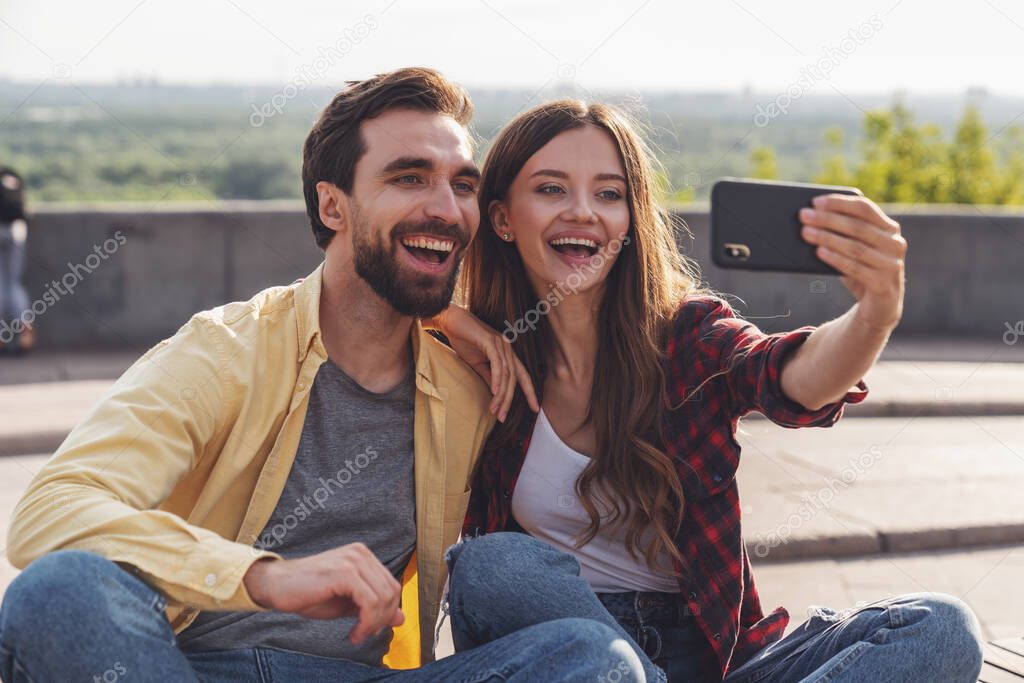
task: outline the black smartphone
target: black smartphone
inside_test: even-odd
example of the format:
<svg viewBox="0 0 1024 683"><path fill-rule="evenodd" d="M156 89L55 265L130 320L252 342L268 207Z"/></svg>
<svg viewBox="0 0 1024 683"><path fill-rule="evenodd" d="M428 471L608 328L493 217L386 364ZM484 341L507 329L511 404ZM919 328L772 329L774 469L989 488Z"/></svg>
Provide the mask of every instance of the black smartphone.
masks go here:
<svg viewBox="0 0 1024 683"><path fill-rule="evenodd" d="M837 270L817 257L815 247L802 239L799 209L810 206L813 197L834 193L862 195L860 190L853 187L729 178L725 178L715 183L711 192L711 226L712 262L721 268L839 275Z"/></svg>

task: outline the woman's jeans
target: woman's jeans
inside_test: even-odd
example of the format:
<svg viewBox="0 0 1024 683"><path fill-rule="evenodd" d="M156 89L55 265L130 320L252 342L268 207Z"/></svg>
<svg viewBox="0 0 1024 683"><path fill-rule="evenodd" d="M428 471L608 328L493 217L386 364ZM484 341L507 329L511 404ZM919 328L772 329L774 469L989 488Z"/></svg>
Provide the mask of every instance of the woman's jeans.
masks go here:
<svg viewBox="0 0 1024 683"><path fill-rule="evenodd" d="M644 664L650 680L657 680L663 669L671 682L707 681L708 646L693 617L678 607L677 596L655 593L595 594L579 574L577 559L522 533L494 533L453 546L448 553L450 580L448 603L456 652L546 620L574 617L600 622L626 637ZM889 599L841 613L818 607L811 619L778 642L769 645L726 677L727 683L822 681L882 683L932 682L975 683L982 664L980 629L971 609L955 598L931 592Z"/></svg>
<svg viewBox="0 0 1024 683"><path fill-rule="evenodd" d="M45 555L28 566L7 589L0 612L0 675L6 683L83 681L126 682L251 681L260 683L314 681L355 682L373 681L490 683L547 681L643 682L641 662L618 632L596 621L570 618L539 623L473 649L412 670L400 671L266 647L186 654L176 647L175 635L165 616L165 598L144 582L107 559L88 552L68 550Z"/></svg>
<svg viewBox="0 0 1024 683"><path fill-rule="evenodd" d="M14 320L28 310L30 305L28 295L22 283L26 243L22 234L15 230L12 224L0 222L0 343L6 344L14 340L10 328L21 329L21 324L14 326Z"/></svg>

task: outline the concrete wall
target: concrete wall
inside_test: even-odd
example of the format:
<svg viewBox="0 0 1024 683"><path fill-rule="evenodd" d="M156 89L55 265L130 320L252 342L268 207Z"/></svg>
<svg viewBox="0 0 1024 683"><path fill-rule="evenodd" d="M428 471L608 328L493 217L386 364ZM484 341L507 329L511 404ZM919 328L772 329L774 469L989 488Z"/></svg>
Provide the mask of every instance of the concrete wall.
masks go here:
<svg viewBox="0 0 1024 683"><path fill-rule="evenodd" d="M321 258L300 202L232 202L208 205L54 205L37 207L30 224L27 276L31 299L36 300L41 346L51 348L144 348L173 333L193 312L247 297L267 286L288 283L314 269ZM1024 213L966 207L891 207L890 214L900 221L909 243L907 298L904 317L896 337L957 336L996 340L1024 314ZM709 263L707 207L692 206L678 212L696 238L680 234L680 247L699 261L706 279L714 289L735 295L736 308L768 332L820 323L843 313L854 301L837 278L720 270Z"/></svg>

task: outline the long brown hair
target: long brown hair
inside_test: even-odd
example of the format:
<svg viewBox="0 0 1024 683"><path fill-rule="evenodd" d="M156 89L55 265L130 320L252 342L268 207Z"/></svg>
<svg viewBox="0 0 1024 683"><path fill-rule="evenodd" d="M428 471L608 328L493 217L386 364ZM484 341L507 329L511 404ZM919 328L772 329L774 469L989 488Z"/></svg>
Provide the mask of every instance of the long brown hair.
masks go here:
<svg viewBox="0 0 1024 683"><path fill-rule="evenodd" d="M666 389L663 365L667 328L684 296L702 291L696 266L677 250L670 216L662 207L659 167L633 119L615 106L561 100L542 104L516 117L499 133L486 158L480 188L481 224L463 262L460 296L476 316L497 330L505 329L539 304L516 247L497 238L487 209L494 200L504 200L513 181L528 160L559 133L592 125L606 132L617 145L627 180L627 200L630 210L629 239L608 274L598 315L598 349L587 419L596 432L596 451L575 486L591 522L577 540L578 548L594 538L603 523L624 525L627 550L636 559L641 553L652 570L662 551L681 564L682 559L673 541L683 519L684 495L674 464L665 451L663 428ZM554 343L553 330L543 315L534 329L515 336L514 348L528 370L538 392L542 392ZM498 425L490 443L500 448L514 442L529 409L519 392L504 424ZM651 527L654 531L651 543L644 549L642 536Z"/></svg>

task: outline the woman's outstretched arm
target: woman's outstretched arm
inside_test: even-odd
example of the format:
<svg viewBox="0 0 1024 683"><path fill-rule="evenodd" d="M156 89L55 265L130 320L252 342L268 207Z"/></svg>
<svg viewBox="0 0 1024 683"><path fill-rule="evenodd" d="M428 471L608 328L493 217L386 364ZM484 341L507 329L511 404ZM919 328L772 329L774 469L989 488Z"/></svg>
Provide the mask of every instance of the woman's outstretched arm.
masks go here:
<svg viewBox="0 0 1024 683"><path fill-rule="evenodd" d="M783 392L792 400L810 409L816 409L840 399L872 366L901 318L904 294L904 259L908 247L898 223L890 218L872 201L864 197L841 195L824 195L814 199L814 208L800 211L804 239L817 247L816 251L820 258L840 271L842 281L858 302L844 315L817 328L783 366L780 380Z"/></svg>

